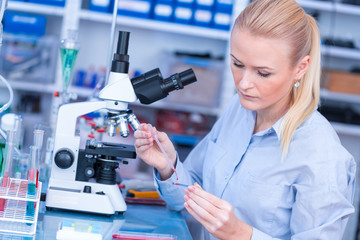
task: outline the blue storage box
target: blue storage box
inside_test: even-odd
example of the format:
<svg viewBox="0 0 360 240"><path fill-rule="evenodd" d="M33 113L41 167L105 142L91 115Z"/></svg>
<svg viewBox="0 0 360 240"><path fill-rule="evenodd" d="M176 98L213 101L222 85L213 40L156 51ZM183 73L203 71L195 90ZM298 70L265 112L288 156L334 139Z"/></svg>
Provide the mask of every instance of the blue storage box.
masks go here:
<svg viewBox="0 0 360 240"><path fill-rule="evenodd" d="M30 35L38 36L42 36L45 34L46 24L46 17L42 16L29 14L19 13L8 11L6 11L4 17L3 22L4 28L4 32L10 33Z"/></svg>
<svg viewBox="0 0 360 240"><path fill-rule="evenodd" d="M231 22L231 14L218 12L214 14L214 18L213 23L214 21L214 27L220 29L226 30L230 30Z"/></svg>
<svg viewBox="0 0 360 240"><path fill-rule="evenodd" d="M199 9L206 9L210 10L213 9L213 8L215 4L215 0L196 0L196 7Z"/></svg>
<svg viewBox="0 0 360 240"><path fill-rule="evenodd" d="M154 19L165 21L171 21L173 16L174 8L172 5L159 3L157 4L155 4L153 14Z"/></svg>
<svg viewBox="0 0 360 240"><path fill-rule="evenodd" d="M213 18L213 14L212 11L200 9L194 11L194 23L197 25L206 27L210 27Z"/></svg>
<svg viewBox="0 0 360 240"><path fill-rule="evenodd" d="M217 12L230 13L230 14L232 13L233 5L233 0L216 0L215 7L215 11Z"/></svg>
<svg viewBox="0 0 360 240"><path fill-rule="evenodd" d="M192 8L194 6L195 2L195 0L176 0L176 5L179 6Z"/></svg>
<svg viewBox="0 0 360 240"><path fill-rule="evenodd" d="M89 9L93 11L104 12L112 12L112 7L111 9L112 1L110 0L90 0L89 5Z"/></svg>
<svg viewBox="0 0 360 240"><path fill-rule="evenodd" d="M156 0L156 3L159 3L166 4L174 6L175 5L175 1L177 0Z"/></svg>
<svg viewBox="0 0 360 240"><path fill-rule="evenodd" d="M174 13L174 21L179 23L190 24L192 21L193 16L193 12L192 8L180 7L176 7Z"/></svg>
<svg viewBox="0 0 360 240"><path fill-rule="evenodd" d="M49 5L61 6L65 6L65 4L66 0L28 0L28 2L37 3Z"/></svg>
<svg viewBox="0 0 360 240"><path fill-rule="evenodd" d="M150 0L119 0L118 7L118 12L120 15L124 15L138 17L147 18L151 18L152 8L152 1Z"/></svg>

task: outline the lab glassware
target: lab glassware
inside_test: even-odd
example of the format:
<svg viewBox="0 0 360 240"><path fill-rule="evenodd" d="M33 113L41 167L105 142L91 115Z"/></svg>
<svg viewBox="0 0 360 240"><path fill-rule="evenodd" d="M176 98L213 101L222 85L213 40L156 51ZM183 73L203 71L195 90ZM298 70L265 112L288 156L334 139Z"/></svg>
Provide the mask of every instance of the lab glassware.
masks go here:
<svg viewBox="0 0 360 240"><path fill-rule="evenodd" d="M61 40L60 45L60 50L62 67L63 81L63 91L65 95L67 92L68 87L71 81L71 78L74 66L76 61L80 46L79 42L77 40L77 31L75 30L68 30L68 37L65 39Z"/></svg>
<svg viewBox="0 0 360 240"><path fill-rule="evenodd" d="M14 144L16 133L16 131L12 130L8 130L7 133L7 137L5 149L5 153L4 155L1 173L1 192L7 192L7 191L10 186L10 182L12 165L14 150L15 145ZM4 211L6 204L6 199L2 198L0 198L0 211Z"/></svg>
<svg viewBox="0 0 360 240"><path fill-rule="evenodd" d="M151 132L152 136L158 145L160 149L164 155L166 159L167 160L170 167L174 172L176 176L177 180L178 180L178 176L175 168L174 165L171 161L164 149L162 145L158 139L158 137L151 124L148 124L148 126Z"/></svg>
<svg viewBox="0 0 360 240"><path fill-rule="evenodd" d="M30 146L30 161L28 175L28 176L27 197L31 199L35 198L36 189L37 185L38 173L37 165L39 156L39 149L35 146ZM26 216L30 216L32 217L34 216L35 208L35 202L28 201L27 203L26 212Z"/></svg>

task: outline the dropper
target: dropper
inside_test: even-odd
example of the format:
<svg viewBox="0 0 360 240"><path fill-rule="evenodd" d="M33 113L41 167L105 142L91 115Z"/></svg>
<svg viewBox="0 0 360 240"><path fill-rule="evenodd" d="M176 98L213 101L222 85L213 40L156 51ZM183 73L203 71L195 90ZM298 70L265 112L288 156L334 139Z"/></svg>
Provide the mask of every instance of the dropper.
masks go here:
<svg viewBox="0 0 360 240"><path fill-rule="evenodd" d="M149 129L150 127L150 131L152 135L152 136L158 145L160 149L164 155L168 162L170 167L174 172L176 176L176 177L178 181L178 176L173 163L172 162L165 151L162 145L158 139L158 135L157 134L154 130L151 124L148 124Z"/></svg>

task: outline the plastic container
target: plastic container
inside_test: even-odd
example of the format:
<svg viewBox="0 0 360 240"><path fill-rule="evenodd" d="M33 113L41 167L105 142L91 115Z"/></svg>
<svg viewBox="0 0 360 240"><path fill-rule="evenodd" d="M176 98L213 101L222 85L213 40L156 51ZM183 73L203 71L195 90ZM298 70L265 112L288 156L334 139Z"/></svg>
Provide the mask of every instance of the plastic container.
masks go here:
<svg viewBox="0 0 360 240"><path fill-rule="evenodd" d="M208 10L198 9L199 10L195 10L194 15L194 24L197 25L205 27L210 27L212 22L213 16L213 15L212 11Z"/></svg>
<svg viewBox="0 0 360 240"><path fill-rule="evenodd" d="M151 18L153 2L150 0L120 0L118 4L118 14L123 15L135 17L146 18Z"/></svg>
<svg viewBox="0 0 360 240"><path fill-rule="evenodd" d="M174 17L174 21L180 23L186 24L190 24L192 23L193 15L193 9L188 7L177 7L175 8Z"/></svg>
<svg viewBox="0 0 360 240"><path fill-rule="evenodd" d="M176 0L176 6L180 6L184 7L193 8L195 4L195 0Z"/></svg>
<svg viewBox="0 0 360 240"><path fill-rule="evenodd" d="M232 13L233 5L233 0L216 0L215 5L215 11L218 12L227 13L231 14Z"/></svg>
<svg viewBox="0 0 360 240"><path fill-rule="evenodd" d="M57 38L50 36L38 37L15 34L4 34L3 39L3 43L0 55L0 70L4 77L11 81L16 80L29 82L46 83L51 83L54 81L54 77L56 65L58 46L58 42Z"/></svg>
<svg viewBox="0 0 360 240"><path fill-rule="evenodd" d="M66 0L28 0L28 2L38 3L48 5L60 6L64 7L66 2Z"/></svg>
<svg viewBox="0 0 360 240"><path fill-rule="evenodd" d="M90 0L89 5L89 9L93 11L104 12L112 12L112 7L111 9L112 1L110 0Z"/></svg>
<svg viewBox="0 0 360 240"><path fill-rule="evenodd" d="M231 14L227 13L217 12L214 14L213 23L214 28L225 30L230 30L231 24Z"/></svg>
<svg viewBox="0 0 360 240"><path fill-rule="evenodd" d="M168 73L185 71L185 69L192 68L197 78L197 82L186 87L186 91L174 91L165 98L165 101L195 106L214 107L218 107L222 83L222 74L224 67L224 61L210 58L191 57L186 55L180 55L176 56L175 54L166 53L163 57L167 59L168 65Z"/></svg>
<svg viewBox="0 0 360 240"><path fill-rule="evenodd" d="M196 8L199 9L203 9L212 10L215 4L214 0L196 0Z"/></svg>
<svg viewBox="0 0 360 240"><path fill-rule="evenodd" d="M6 11L4 17L3 21L4 23L4 32L7 33L22 34L35 36L39 37L44 35L45 34L46 24L46 17L32 14L27 14L8 11Z"/></svg>
<svg viewBox="0 0 360 240"><path fill-rule="evenodd" d="M169 4L160 3L156 3L158 4L155 4L154 9L153 18L157 20L167 21L171 21L173 20L173 16L174 10L173 6Z"/></svg>

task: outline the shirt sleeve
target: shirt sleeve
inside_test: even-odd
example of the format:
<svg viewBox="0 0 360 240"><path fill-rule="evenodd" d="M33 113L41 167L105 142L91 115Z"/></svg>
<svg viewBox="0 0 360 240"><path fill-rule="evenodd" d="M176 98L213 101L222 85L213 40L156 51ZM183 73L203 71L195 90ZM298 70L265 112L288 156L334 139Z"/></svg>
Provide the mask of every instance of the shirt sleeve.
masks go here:
<svg viewBox="0 0 360 240"><path fill-rule="evenodd" d="M181 179L180 183L187 185L192 185L196 182L201 185L202 183L202 164L204 160L204 154L206 151L208 143L209 133L191 152L183 164L177 156L175 171L176 170L178 178L176 178L176 174L174 172L171 177L163 182L155 168L154 171L154 180L155 186L161 197L161 198L165 200L169 208L179 211L183 209L185 191L186 187L175 185L170 184L165 182L179 182L179 179Z"/></svg>
<svg viewBox="0 0 360 240"><path fill-rule="evenodd" d="M195 147L190 153L183 163L177 158L176 167L175 167L179 180L176 179L176 175L174 174L168 179L165 181L175 182L179 182L183 184L189 185L193 185L195 182L202 186L203 180L203 168L206 154L209 146L209 142L217 138L224 121L225 116L224 115L218 119L211 130ZM155 168L154 173L154 181L155 187L159 193L162 198L166 201L168 207L174 210L181 211L184 207L184 201L185 191L186 187L175 185L169 184L161 180L159 175Z"/></svg>
<svg viewBox="0 0 360 240"><path fill-rule="evenodd" d="M339 161L335 168L331 167L337 175L330 174L328 169L324 169L323 173L328 174L329 180L329 184L320 185L302 184L295 184L296 192L296 200L292 208L292 212L290 221L291 235L291 240L310 240L314 239L319 240L338 239L342 239L343 234L349 217L354 211L352 204L355 188L355 179L356 165L353 158L350 156L346 161ZM261 240L280 239L278 238L273 238L269 235L253 227L253 234L251 240Z"/></svg>

